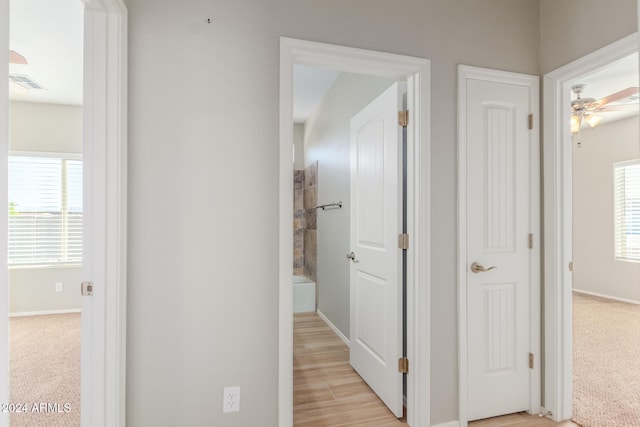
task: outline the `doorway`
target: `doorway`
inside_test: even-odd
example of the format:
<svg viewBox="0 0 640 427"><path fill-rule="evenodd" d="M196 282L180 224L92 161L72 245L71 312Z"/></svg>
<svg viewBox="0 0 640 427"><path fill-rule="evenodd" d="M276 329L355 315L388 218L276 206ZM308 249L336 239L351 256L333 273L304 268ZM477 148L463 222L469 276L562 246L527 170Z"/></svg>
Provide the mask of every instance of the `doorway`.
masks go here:
<svg viewBox="0 0 640 427"><path fill-rule="evenodd" d="M281 38L280 115L280 259L279 272L280 294L279 303L280 332L279 355L279 425L292 426L292 418L292 300L291 295L293 246L291 228L293 189L292 149L293 145L292 95L293 87L293 66L297 64L363 74L375 75L408 82L408 109L413 112L414 120L408 129L408 191L410 195L408 229L415 244L408 258L408 300L412 302L407 309L409 344L408 354L414 361L408 377L407 408L410 426L428 425L428 405L414 405L418 401L428 401L429 389L426 374L428 370L428 339L429 323L427 315L428 301L427 257L428 243L422 236L428 235L428 182L426 178L428 147L428 115L427 111L429 64L427 60L318 43Z"/></svg>
<svg viewBox="0 0 640 427"><path fill-rule="evenodd" d="M638 34L632 34L544 76L544 112L545 116L544 159L545 205L544 211L545 233L545 314L545 408L555 421L570 419L573 414L572 402L573 398L573 340L572 319L574 242L572 160L574 147L571 129L571 100L576 98L571 89L579 78L604 69L610 64L638 52Z"/></svg>
<svg viewBox="0 0 640 427"><path fill-rule="evenodd" d="M571 164L573 228L572 320L573 378L572 420L580 425L640 425L640 405L633 390L640 387L640 379L635 373L640 371L639 348L634 348L633 343L640 343L640 234L640 206L635 202L640 196L640 145L638 111L639 85L637 53L609 64L602 69L579 76L570 83L572 90L572 160ZM587 104L591 98L596 100L597 109ZM582 92L578 102L576 91Z"/></svg>
<svg viewBox="0 0 640 427"><path fill-rule="evenodd" d="M11 13L9 70L10 104L10 141L8 187L9 215L8 264L9 275L10 391L9 417L11 427L27 426L43 423L64 426L80 426L80 377L81 297L76 285L82 281L82 192L82 122L83 4L78 0L64 0L54 4L35 0L26 2L12 0L10 4Z"/></svg>
<svg viewBox="0 0 640 427"><path fill-rule="evenodd" d="M83 355L81 363L81 425L124 425L124 394L126 247L126 21L126 8L120 0L99 1L84 1L84 97L86 106L83 113L84 175L85 198L83 202L84 216L84 239L83 280L93 282L93 296L82 298L82 331ZM7 201L7 188L9 141L8 130L0 135L0 174L3 183L0 187L0 196ZM9 58L9 0L0 0L3 22L0 33L0 42ZM4 297L0 310L0 338L3 343L8 343L8 301ZM8 347L4 344L0 348L0 383L9 385ZM7 270L7 249L0 251L0 263L5 265L5 274L0 276L0 292L6 295L8 291ZM0 128L9 130L9 102L0 103ZM0 85L0 98L9 101L8 84ZM9 389L6 385L0 391L0 401L9 402ZM8 413L4 411L0 417L0 426L5 427L9 425ZM3 67L0 73L0 80L8 81L8 67ZM8 227L0 227L0 237L7 241ZM8 223L8 211L1 210L0 217L1 222ZM73 284L78 290L81 284Z"/></svg>
<svg viewBox="0 0 640 427"><path fill-rule="evenodd" d="M302 265L311 284L294 283L294 305L297 313L304 305L305 299L297 300L307 287L316 287L318 316L327 322L348 345L347 361L397 418L403 418L403 373L398 371L397 362L402 356L402 251L397 244L398 234L402 233L402 168L403 128L398 122L398 112L403 110L404 85L391 79L351 73L336 73L335 79L326 93L318 92L319 102L310 116L295 126L303 126L304 139L294 147L297 154L303 154L305 168L296 168L296 190L293 203L298 208L293 223L305 223L304 233L295 230L296 256L303 246L302 262L294 262L294 272ZM345 381L333 377L317 375L310 385L304 372L317 358L306 357L310 353L322 358L333 346L312 342L312 337L297 330L303 327L296 314L294 325L295 347L294 402L306 402L295 406L294 423L298 423L303 413L318 412L317 406L329 404L328 395L349 397ZM294 116L301 117L299 110L314 89L329 71L295 66ZM325 411L318 417L335 417L334 413ZM324 394L317 402L311 396L318 393ZM354 392L362 391L363 387L354 387ZM303 81L309 81L305 87L300 87ZM312 398L301 398L302 393Z"/></svg>

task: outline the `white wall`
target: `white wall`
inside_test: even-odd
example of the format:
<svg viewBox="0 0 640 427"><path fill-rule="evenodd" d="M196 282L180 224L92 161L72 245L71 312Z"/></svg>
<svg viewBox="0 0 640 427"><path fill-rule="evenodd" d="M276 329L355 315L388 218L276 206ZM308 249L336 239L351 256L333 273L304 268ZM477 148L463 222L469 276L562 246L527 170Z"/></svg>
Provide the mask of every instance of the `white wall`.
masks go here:
<svg viewBox="0 0 640 427"><path fill-rule="evenodd" d="M345 256L350 250L350 119L394 82L390 79L354 74L343 73L338 78L321 103L305 124L305 165L318 160L318 204L322 204L343 201L342 209L317 210L317 270L318 308L345 336L349 338L349 263Z"/></svg>
<svg viewBox="0 0 640 427"><path fill-rule="evenodd" d="M214 3L201 1L129 0L129 208L129 260L127 386L127 422L132 425L172 424L241 426L277 424L277 290L278 100L279 36L286 36L431 58L432 62L432 150L429 154L433 194L431 271L432 291L432 422L436 424L457 419L456 253L455 240L456 220L456 67L459 63L532 73L538 70L538 4L529 0L409 0L399 8L387 1L307 2L296 0L224 0ZM217 407L225 385L242 385L242 411L231 416L209 409ZM234 328L228 328L229 319L239 319ZM237 122L237 118L250 120L250 126ZM192 84L184 83L185 69ZM172 407L171 413L158 409Z"/></svg>
<svg viewBox="0 0 640 427"><path fill-rule="evenodd" d="M24 314L36 314L40 312L76 310L80 310L81 306L80 284L82 280L81 267L61 267L49 268L43 267L41 268L10 268L9 273L9 304L9 315ZM60 293L55 291L55 285L58 281L63 284L63 289Z"/></svg>
<svg viewBox="0 0 640 427"><path fill-rule="evenodd" d="M640 158L639 131L639 123L638 116L604 125L581 132L581 148L574 143L573 154L573 200L574 224L573 261L574 265L573 280L574 289L640 302L640 263L634 262L616 261L614 251L614 173L613 168L615 162Z"/></svg>
<svg viewBox="0 0 640 427"><path fill-rule="evenodd" d="M82 106L76 106L13 101L10 104L10 150L21 151L35 151L65 153L82 153Z"/></svg>
<svg viewBox="0 0 640 427"><path fill-rule="evenodd" d="M11 101L10 106L10 151L31 151L65 153L82 153L82 107L39 103L19 102ZM81 308L80 284L82 280L81 267L59 267L47 268L43 267L31 268L9 268L9 314L44 312L54 310L77 310ZM55 292L55 285L58 281L63 283L63 292Z"/></svg>
<svg viewBox="0 0 640 427"><path fill-rule="evenodd" d="M540 66L541 74L547 73L637 31L637 5L636 0L616 0L612 2L597 0L540 0Z"/></svg>
<svg viewBox="0 0 640 427"><path fill-rule="evenodd" d="M538 73L538 2L529 0L407 0L400 3L383 0L318 1L296 0L184 0L129 0L129 214L127 346L127 424L136 426L165 425L277 426L278 388L278 124L279 36L284 36L430 58L431 62L431 149L425 185L431 185L432 226L430 259L432 340L431 403L433 425L457 419L456 184L456 66L461 63L527 73ZM242 386L241 412L224 416L220 409L223 386Z"/></svg>

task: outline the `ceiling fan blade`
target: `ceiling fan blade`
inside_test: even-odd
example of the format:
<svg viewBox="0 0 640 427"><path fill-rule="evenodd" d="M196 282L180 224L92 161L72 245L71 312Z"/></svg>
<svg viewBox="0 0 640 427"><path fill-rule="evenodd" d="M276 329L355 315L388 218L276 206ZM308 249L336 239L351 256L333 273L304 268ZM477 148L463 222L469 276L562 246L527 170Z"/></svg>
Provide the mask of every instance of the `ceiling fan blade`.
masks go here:
<svg viewBox="0 0 640 427"><path fill-rule="evenodd" d="M639 108L639 104L637 103L629 103L631 104L609 105L608 105L596 108L594 111L599 113L602 112L628 111L638 110Z"/></svg>
<svg viewBox="0 0 640 427"><path fill-rule="evenodd" d="M640 90L638 87L630 87L620 91L604 97L597 101L597 104L601 106L623 99L627 98L633 95L638 93Z"/></svg>
<svg viewBox="0 0 640 427"><path fill-rule="evenodd" d="M15 51L14 50L10 50L9 59L9 63L20 64L28 64L26 58Z"/></svg>

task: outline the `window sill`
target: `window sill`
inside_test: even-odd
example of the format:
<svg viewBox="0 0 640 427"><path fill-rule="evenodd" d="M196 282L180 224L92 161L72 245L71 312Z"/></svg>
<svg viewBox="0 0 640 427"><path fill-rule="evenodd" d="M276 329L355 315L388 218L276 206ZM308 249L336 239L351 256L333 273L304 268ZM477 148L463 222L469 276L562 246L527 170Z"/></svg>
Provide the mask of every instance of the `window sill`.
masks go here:
<svg viewBox="0 0 640 427"><path fill-rule="evenodd" d="M81 268L83 263L53 263L51 264L36 264L14 265L9 265L7 270L13 270L34 269L51 269L74 268Z"/></svg>

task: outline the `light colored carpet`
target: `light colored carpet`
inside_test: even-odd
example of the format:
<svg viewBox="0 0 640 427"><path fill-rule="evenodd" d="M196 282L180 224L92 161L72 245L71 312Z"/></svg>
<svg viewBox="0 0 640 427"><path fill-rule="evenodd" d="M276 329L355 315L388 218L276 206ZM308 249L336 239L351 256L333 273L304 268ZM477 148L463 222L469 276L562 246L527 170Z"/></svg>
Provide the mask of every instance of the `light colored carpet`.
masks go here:
<svg viewBox="0 0 640 427"><path fill-rule="evenodd" d="M591 296L574 292L573 297L573 382L574 392L573 403L574 421L583 427L640 427L640 306Z"/></svg>
<svg viewBox="0 0 640 427"><path fill-rule="evenodd" d="M10 427L71 427L80 426L80 314L59 314L10 318L10 389L11 403L20 405L20 409L27 411L10 413Z"/></svg>

